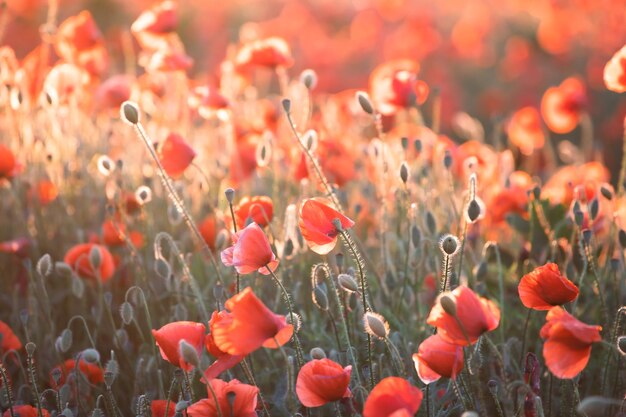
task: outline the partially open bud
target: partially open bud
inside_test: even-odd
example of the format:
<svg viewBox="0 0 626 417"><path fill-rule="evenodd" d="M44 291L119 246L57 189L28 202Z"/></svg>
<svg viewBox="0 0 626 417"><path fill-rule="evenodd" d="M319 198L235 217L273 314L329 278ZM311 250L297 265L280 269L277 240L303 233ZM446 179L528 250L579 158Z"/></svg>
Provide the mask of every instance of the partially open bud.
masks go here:
<svg viewBox="0 0 626 417"><path fill-rule="evenodd" d="M140 114L139 109L136 103L130 101L126 101L121 104L120 110L120 115L122 120L132 125L137 125L140 120Z"/></svg>
<svg viewBox="0 0 626 417"><path fill-rule="evenodd" d="M379 314L371 312L366 312L364 315L364 326L367 333L380 339L387 339L389 332L389 326L383 316Z"/></svg>
<svg viewBox="0 0 626 417"><path fill-rule="evenodd" d="M448 295L442 295L439 301L441 306L446 313L452 316L456 316L457 312L457 308L455 299L452 297Z"/></svg>
<svg viewBox="0 0 626 417"><path fill-rule="evenodd" d="M362 91L358 91L356 94L356 97L359 104L363 110L364 111L369 114L373 114L374 113L374 109L368 94Z"/></svg>

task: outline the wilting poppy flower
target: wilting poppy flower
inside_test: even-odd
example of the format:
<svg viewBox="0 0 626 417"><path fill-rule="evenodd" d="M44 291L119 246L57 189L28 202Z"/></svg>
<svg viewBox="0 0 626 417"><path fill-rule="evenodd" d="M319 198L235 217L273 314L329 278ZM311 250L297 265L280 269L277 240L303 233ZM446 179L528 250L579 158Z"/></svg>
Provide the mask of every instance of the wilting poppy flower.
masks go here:
<svg viewBox="0 0 626 417"><path fill-rule="evenodd" d="M398 109L407 108L416 104L421 104L425 101L428 94L428 87L426 83L417 79L417 73L419 70L419 64L411 60L399 60L386 63L379 66L372 72L369 82L371 96L378 111L383 114L386 115L395 113Z"/></svg>
<svg viewBox="0 0 626 417"><path fill-rule="evenodd" d="M202 237L211 250L215 250L215 242L217 234L217 219L215 213L211 212L204 219L198 226L200 233Z"/></svg>
<svg viewBox="0 0 626 417"><path fill-rule="evenodd" d="M498 327L500 316L500 310L492 301L480 297L467 287L460 286L451 292L444 293L439 296L436 304L431 310L427 320L428 324L437 327L439 335L445 340L463 346L474 344L483 333L491 331ZM453 301L455 306L455 317L444 310L441 300L444 296Z"/></svg>
<svg viewBox="0 0 626 417"><path fill-rule="evenodd" d="M589 360L593 343L601 341L600 331L603 327L594 325L588 325L579 321L560 307L553 307L548 313L546 318L547 322L540 331L540 336L545 339L543 350L544 359L550 372L561 379L571 379L580 373L586 366Z"/></svg>
<svg viewBox="0 0 626 417"><path fill-rule="evenodd" d="M97 364L93 364L81 359L79 365L80 372L84 375L91 384L99 384L104 382L104 374L102 369ZM59 387L64 385L68 375L74 370L77 361L73 359L68 359L57 367L61 372L58 384L50 384ZM51 381L54 382L54 381L51 375Z"/></svg>
<svg viewBox="0 0 626 417"><path fill-rule="evenodd" d="M293 334L293 326L286 323L285 316L278 315L269 310L263 303L252 291L249 286L225 302L225 306L229 313L220 315L219 320L214 323L212 330L213 339L218 349L231 355L246 355L262 347L276 349L289 341Z"/></svg>
<svg viewBox="0 0 626 417"><path fill-rule="evenodd" d="M94 279L99 278L103 283L109 280L113 275L115 271L115 265L113 257L106 247L92 243L77 244L67 252L64 258L64 262L72 267L77 274L84 278ZM92 250L98 250L100 257L100 265L98 269L94 270L90 257Z"/></svg>
<svg viewBox="0 0 626 417"><path fill-rule="evenodd" d="M16 169L17 164L13 152L6 146L0 143L0 180L3 178L8 179L14 176Z"/></svg>
<svg viewBox="0 0 626 417"><path fill-rule="evenodd" d="M283 39L279 37L270 37L263 39L258 39L245 43L239 50L235 58L235 65L238 70L247 70L253 67L267 67L271 68L282 67L290 67L294 63L288 43Z"/></svg>
<svg viewBox="0 0 626 417"><path fill-rule="evenodd" d="M351 372L351 366L344 367L329 359L325 358L323 359L314 359L303 366L299 371L296 384L296 393L301 403L307 407L320 407L330 402L337 401L343 398L352 396L348 387L350 382Z"/></svg>
<svg viewBox="0 0 626 417"><path fill-rule="evenodd" d="M429 337L421 343L416 354L413 355L413 359L417 373L423 383L428 384L436 381L441 377L451 378L454 379L462 371L464 364L464 358L462 346L445 341L440 335L436 334Z"/></svg>
<svg viewBox="0 0 626 417"><path fill-rule="evenodd" d="M38 417L38 408L28 405L13 405L13 412L15 416L24 417ZM3 413L3 417L12 417L11 410L7 410ZM46 409L42 408L42 413L43 417L49 417L50 415Z"/></svg>
<svg viewBox="0 0 626 417"><path fill-rule="evenodd" d="M216 417L220 416L241 417L257 417L256 409L259 390L256 386L244 384L235 379L228 382L218 379L214 379L209 382L211 389L208 389L208 398L200 400L187 408L187 414L191 417ZM215 400L217 398L217 405Z"/></svg>
<svg viewBox="0 0 626 417"><path fill-rule="evenodd" d="M604 81L607 89L619 93L626 92L626 44L609 60L604 68Z"/></svg>
<svg viewBox="0 0 626 417"><path fill-rule="evenodd" d="M167 411L167 416L166 416L167 400L153 400L151 403L151 413L152 417L173 417L175 415L175 411L176 405L174 401L170 401L169 408Z"/></svg>
<svg viewBox="0 0 626 417"><path fill-rule="evenodd" d="M180 321L167 324L157 330L152 330L153 336L160 351L162 358L168 361L173 365L178 366L187 371L192 370L192 365L186 362L180 354L180 344L181 340L185 340L189 344L196 349L199 358L201 355L202 345L204 340L206 327L201 323L186 321Z"/></svg>
<svg viewBox="0 0 626 417"><path fill-rule="evenodd" d="M518 287L519 296L524 306L537 310L548 310L555 306L559 306L572 301L578 296L579 290L571 281L561 274L557 265L553 263L548 264L535 268L533 271L523 276Z"/></svg>
<svg viewBox="0 0 626 417"><path fill-rule="evenodd" d="M541 104L541 113L546 123L551 130L557 133L567 133L573 130L579 123L581 114L586 104L587 100L585 88L584 84L578 78L568 78L561 83L558 87L551 87L544 93Z"/></svg>
<svg viewBox="0 0 626 417"><path fill-rule="evenodd" d="M354 226L354 222L330 206L331 203L327 200L322 198L312 198L304 201L300 209L299 227L303 237L306 241L311 250L318 254L323 255L327 254L335 247L339 232L333 223L333 219L338 219L343 229L348 229Z"/></svg>
<svg viewBox="0 0 626 417"><path fill-rule="evenodd" d="M210 333L205 338L205 347L210 354L216 358L216 361L214 362L205 370L204 375L207 380L211 380L219 376L223 372L233 367L241 362L245 356L241 355L231 355L219 349L219 348L216 344L213 336L215 327L219 321L231 313L224 311L214 311L209 322Z"/></svg>
<svg viewBox="0 0 626 417"><path fill-rule="evenodd" d="M0 320L0 347L2 354L10 350L20 350L22 347L22 343L9 326L4 322Z"/></svg>
<svg viewBox="0 0 626 417"><path fill-rule="evenodd" d="M20 237L9 241L0 242L0 252L12 254L18 256L16 257L24 258L29 256L31 246L31 242L28 238L24 237Z"/></svg>
<svg viewBox="0 0 626 417"><path fill-rule="evenodd" d="M539 111L533 107L529 106L521 109L514 113L508 124L507 130L509 138L512 144L519 148L521 153L525 155L531 155L535 149L540 149L544 146L545 140L544 134L541 123L541 117Z"/></svg>
<svg viewBox="0 0 626 417"><path fill-rule="evenodd" d="M174 178L180 177L191 163L196 156L196 152L188 145L180 135L173 133L172 132L160 146L158 151L161 164L168 175Z"/></svg>
<svg viewBox="0 0 626 417"><path fill-rule="evenodd" d="M407 380L397 377L387 377L380 381L371 391L364 405L363 413L363 417L409 417L414 415L419 409L423 396L423 394L421 390L411 385Z"/></svg>
<svg viewBox="0 0 626 417"><path fill-rule="evenodd" d="M268 266L273 272L277 267L279 262L272 251L271 247L266 235L258 225L253 222L243 229L233 235L233 246L226 249L221 252L221 259L225 266L234 266L239 274L248 274L257 271L265 275L269 275Z"/></svg>
<svg viewBox="0 0 626 417"><path fill-rule="evenodd" d="M244 228L248 219L250 218L261 227L267 226L273 217L273 203L270 197L264 196L256 196L250 197L246 196L240 201L234 209L235 217L237 223L237 227L240 229Z"/></svg>

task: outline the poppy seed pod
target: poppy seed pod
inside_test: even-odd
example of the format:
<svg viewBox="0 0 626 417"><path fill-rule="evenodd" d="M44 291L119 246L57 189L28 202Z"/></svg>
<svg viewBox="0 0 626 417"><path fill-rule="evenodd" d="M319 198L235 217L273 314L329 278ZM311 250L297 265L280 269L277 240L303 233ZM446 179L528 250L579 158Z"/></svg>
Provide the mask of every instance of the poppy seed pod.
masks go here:
<svg viewBox="0 0 626 417"><path fill-rule="evenodd" d="M281 103L283 108L286 113L289 113L291 108L291 100L286 98L281 101Z"/></svg>
<svg viewBox="0 0 626 417"><path fill-rule="evenodd" d="M356 97L359 104L363 110L364 111L369 114L373 114L374 113L374 109L371 101L369 97L366 92L361 91L356 92Z"/></svg>
<svg viewBox="0 0 626 417"><path fill-rule="evenodd" d="M458 238L451 234L447 234L442 236L439 243L440 249L441 251L450 256L455 255L458 251L460 247L460 243Z"/></svg>
<svg viewBox="0 0 626 417"><path fill-rule="evenodd" d="M472 199L469 203L466 211L467 217L471 223L473 223L478 220L481 215L483 211L477 199Z"/></svg>
<svg viewBox="0 0 626 417"><path fill-rule="evenodd" d="M121 119L126 122L132 125L137 125L140 120L140 114L139 109L136 103L130 101L126 101L121 104L120 111Z"/></svg>

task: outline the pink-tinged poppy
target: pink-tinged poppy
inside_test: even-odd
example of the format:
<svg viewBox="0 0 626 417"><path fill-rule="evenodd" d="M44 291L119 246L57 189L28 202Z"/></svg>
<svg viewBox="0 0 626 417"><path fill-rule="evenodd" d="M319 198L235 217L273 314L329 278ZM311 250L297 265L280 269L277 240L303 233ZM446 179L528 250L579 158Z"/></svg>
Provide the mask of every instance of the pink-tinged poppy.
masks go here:
<svg viewBox="0 0 626 417"><path fill-rule="evenodd" d="M168 175L175 179L180 177L191 163L196 156L196 152L190 147L180 135L173 133L171 133L159 147L158 152L161 164Z"/></svg>
<svg viewBox="0 0 626 417"><path fill-rule="evenodd" d="M187 408L187 414L191 417L216 417L220 416L239 417L257 417L256 409L259 390L256 386L244 384L235 379L228 382L218 379L214 379L208 382L211 387L208 391L208 398L200 400Z"/></svg>
<svg viewBox="0 0 626 417"><path fill-rule="evenodd" d="M39 413L37 408L29 405L14 405L12 409L13 410L13 414L11 414L11 410L7 410L3 413L3 417L11 417L14 415L17 417L38 417ZM42 408L42 417L50 417L49 413L46 409Z"/></svg>
<svg viewBox="0 0 626 417"><path fill-rule="evenodd" d="M174 417L176 405L174 401L169 401L169 408L167 408L168 400L153 400L151 403L151 413L152 417ZM166 408L167 410L167 416L166 413Z"/></svg>
<svg viewBox="0 0 626 417"><path fill-rule="evenodd" d="M608 89L615 92L620 93L626 92L626 45L613 55L613 57L609 60L604 68L604 82L607 88Z"/></svg>
<svg viewBox="0 0 626 417"><path fill-rule="evenodd" d="M418 80L417 75L419 68L419 64L411 60L397 60L380 65L372 72L369 82L371 97L378 111L385 115L394 114L396 111L410 107L416 104L422 104L426 99L429 91L428 86L424 81Z"/></svg>
<svg viewBox="0 0 626 417"><path fill-rule="evenodd" d="M0 334L1 338L0 343L0 348L2 353L5 353L9 350L19 350L22 348L22 344L18 337L14 333L10 326L9 326L4 322L0 320Z"/></svg>
<svg viewBox="0 0 626 417"><path fill-rule="evenodd" d="M24 237L20 237L9 241L0 242L0 252L11 254L21 258L25 258L29 256L32 244L29 238Z"/></svg>
<svg viewBox="0 0 626 417"><path fill-rule="evenodd" d="M299 371L296 384L296 393L301 403L306 407L319 407L331 402L337 401L343 398L350 397L351 393L348 387L350 382L351 374L351 366L344 367L329 359L326 358L322 359L315 359L305 364Z"/></svg>
<svg viewBox="0 0 626 417"><path fill-rule="evenodd" d="M100 279L103 283L109 280L113 275L115 271L115 263L112 255L106 247L93 243L77 244L67 252L64 258L64 262L72 268L76 274L84 278L91 279ZM99 268L95 269L89 256L95 249L99 252L100 263Z"/></svg>
<svg viewBox="0 0 626 417"><path fill-rule="evenodd" d="M108 55L104 45L102 35L95 22L90 12L85 10L76 15L70 17L60 24L56 35L54 44L55 50L60 57L67 62L79 66L87 71L92 75L99 76L105 71L108 63Z"/></svg>
<svg viewBox="0 0 626 417"><path fill-rule="evenodd" d="M253 40L242 45L237 53L234 62L237 69L241 71L245 71L255 67L266 67L270 68L283 67L289 67L293 65L293 59L291 55L291 51L287 42L283 39L279 37L269 37L269 38Z"/></svg>
<svg viewBox="0 0 626 417"><path fill-rule="evenodd" d="M226 249L221 252L221 259L224 265L229 266L234 266L239 274L248 274L257 271L262 274L267 275L271 274L268 268L272 271L276 270L279 262L272 250L266 235L258 225L253 222L243 229L233 235L233 246Z"/></svg>
<svg viewBox="0 0 626 417"><path fill-rule="evenodd" d="M17 165L14 154L6 145L0 144L0 179L9 179L13 177L16 173Z"/></svg>
<svg viewBox="0 0 626 417"><path fill-rule="evenodd" d="M411 385L407 380L397 377L387 377L380 381L371 391L364 405L363 413L363 417L411 417L419 410L423 396L423 394L421 390Z"/></svg>
<svg viewBox="0 0 626 417"><path fill-rule="evenodd" d="M561 83L558 87L551 87L544 93L541 104L541 112L545 122L552 131L563 134L571 131L578 125L582 113L587 103L587 95L585 87L581 80L574 78L568 78Z"/></svg>
<svg viewBox="0 0 626 417"><path fill-rule="evenodd" d="M213 335L216 327L221 320L229 315L230 313L223 311L218 312L214 311L209 322L210 333L205 338L205 347L210 354L217 359L205 370L204 375L207 381L218 377L222 373L240 363L244 357L243 355L231 355L219 349L215 342Z"/></svg>
<svg viewBox="0 0 626 417"><path fill-rule="evenodd" d="M553 263L548 264L535 268L533 271L523 276L518 286L518 290L521 301L528 308L539 310L550 310L552 307L562 305L572 301L579 295L579 290L571 281L561 274L557 265Z"/></svg>
<svg viewBox="0 0 626 417"><path fill-rule="evenodd" d="M327 200L322 198L312 198L304 201L300 209L299 227L303 237L313 252L322 255L329 253L335 246L339 232L333 222L334 219L338 219L341 225L344 230L354 227L354 222L350 219L331 207L331 203Z"/></svg>
<svg viewBox="0 0 626 417"><path fill-rule="evenodd" d="M234 207L234 211L237 227L240 229L244 228L248 219L250 219L261 227L267 226L271 221L273 217L273 203L270 197L264 196L246 196L240 200L236 207Z"/></svg>
<svg viewBox="0 0 626 417"><path fill-rule="evenodd" d="M118 111L122 103L130 99L133 78L127 75L114 75L99 86L95 92L94 99L96 106L99 110L108 110L110 109Z"/></svg>
<svg viewBox="0 0 626 417"><path fill-rule="evenodd" d="M158 330L152 330L153 336L160 351L162 358L186 371L192 370L193 366L185 361L180 352L180 342L184 340L195 349L200 358L206 329L205 324L187 321L179 321L166 324Z"/></svg>
<svg viewBox="0 0 626 417"><path fill-rule="evenodd" d="M440 335L436 334L429 337L421 343L416 354L413 355L413 359L418 376L423 383L429 384L438 380L442 377L455 379L464 367L464 360L463 347L444 340Z"/></svg>
<svg viewBox="0 0 626 417"><path fill-rule="evenodd" d="M219 320L214 323L212 333L215 344L220 351L233 355L246 355L262 347L276 349L289 341L293 334L293 326L286 323L285 316L275 314L265 306L261 300L252 292L251 288L248 287L225 302L225 306L229 313L220 315Z"/></svg>
<svg viewBox="0 0 626 417"><path fill-rule="evenodd" d="M534 150L543 148L545 142L545 138L541 122L541 116L538 110L531 106L527 106L514 113L507 126L507 132L511 143L521 150L519 151L525 155L531 155Z"/></svg>
<svg viewBox="0 0 626 417"><path fill-rule="evenodd" d="M79 362L79 367L80 371L89 382L94 385L104 383L104 373L101 367L96 364L89 363L82 359ZM60 377L57 384L54 382L54 378L50 375L51 385L53 386L60 387L65 384L67 378L75 368L76 364L76 359L68 359L55 368L60 371Z"/></svg>
<svg viewBox="0 0 626 417"><path fill-rule="evenodd" d="M480 297L467 287L461 285L451 292L443 293L439 296L436 304L431 310L427 320L428 324L437 327L439 335L446 341L460 345L465 346L475 343L481 335L497 328L500 318L500 309L491 301ZM445 311L440 301L444 296L455 303L456 317Z"/></svg>
<svg viewBox="0 0 626 417"><path fill-rule="evenodd" d="M546 323L540 331L540 336L545 339L543 350L544 360L551 373L562 379L572 379L585 368L589 360L593 343L601 341L600 331L602 327L583 323L575 318L560 307L553 307L546 316Z"/></svg>
<svg viewBox="0 0 626 417"><path fill-rule="evenodd" d="M157 4L150 9L143 12L135 21L131 26L131 31L137 40L142 49L152 50L167 49L173 45L176 37L174 32L178 23L177 10L177 4L173 1L164 1Z"/></svg>

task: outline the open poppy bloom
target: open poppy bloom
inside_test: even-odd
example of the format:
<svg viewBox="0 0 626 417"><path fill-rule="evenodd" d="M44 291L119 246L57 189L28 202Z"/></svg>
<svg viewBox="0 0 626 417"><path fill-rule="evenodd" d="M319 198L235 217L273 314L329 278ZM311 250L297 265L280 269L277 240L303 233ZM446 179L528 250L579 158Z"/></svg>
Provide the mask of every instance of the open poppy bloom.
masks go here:
<svg viewBox="0 0 626 417"><path fill-rule="evenodd" d="M187 408L187 414L191 417L216 417L220 416L241 417L257 417L256 409L257 403L258 388L254 386L242 383L235 379L228 382L218 379L209 380L212 389L208 390L208 398L200 400Z"/></svg>
<svg viewBox="0 0 626 417"><path fill-rule="evenodd" d="M243 229L233 235L233 246L226 249L221 252L221 259L224 265L229 266L234 266L239 274L248 274L257 271L262 274L266 275L270 274L268 267L273 271L277 268L279 262L272 251L271 247L266 235L257 224L253 222Z"/></svg>
<svg viewBox="0 0 626 417"><path fill-rule="evenodd" d="M0 252L12 254L18 257L23 258L28 257L31 247L31 240L25 237L20 237L8 241L0 242Z"/></svg>
<svg viewBox="0 0 626 417"><path fill-rule="evenodd" d="M247 196L242 199L234 209L235 218L239 229L244 228L248 219L251 219L261 227L267 226L273 217L273 203L270 197L264 196L257 196L249 197Z"/></svg>
<svg viewBox="0 0 626 417"><path fill-rule="evenodd" d="M337 401L343 398L352 396L348 387L350 382L351 372L351 366L344 367L329 359L325 358L323 359L314 359L303 366L299 371L296 384L296 393L301 403L307 407L319 407L331 402Z"/></svg>
<svg viewBox="0 0 626 417"><path fill-rule="evenodd" d="M572 301L578 296L579 290L571 281L561 274L557 265L553 263L550 263L536 268L531 272L523 276L518 287L519 296L524 306L537 310L548 310L555 306L559 306Z"/></svg>
<svg viewBox="0 0 626 417"><path fill-rule="evenodd" d="M175 179L180 177L191 163L196 156L196 152L187 144L181 136L175 133L170 133L164 142L160 146L158 150L160 162L167 174L171 177Z"/></svg>
<svg viewBox="0 0 626 417"><path fill-rule="evenodd" d="M24 417L35 417L39 416L37 408L29 405L13 405L12 409L15 416ZM3 413L3 417L12 417L11 410L7 410ZM43 417L49 417L50 415L46 409L42 408L42 413Z"/></svg>
<svg viewBox="0 0 626 417"><path fill-rule="evenodd" d="M397 377L387 377L380 381L371 391L364 405L363 417L411 417L419 410L423 396L423 394L421 390L411 385L407 380Z"/></svg>
<svg viewBox="0 0 626 417"><path fill-rule="evenodd" d="M293 325L287 324L285 316L275 314L267 308L259 298L253 293L252 288L248 287L225 302L225 306L229 313L222 314L212 327L212 333L215 344L220 351L233 355L246 355L262 347L276 349L288 342L293 334Z"/></svg>
<svg viewBox="0 0 626 417"><path fill-rule="evenodd" d="M525 155L531 155L534 150L543 148L545 141L544 134L541 123L541 117L538 110L531 106L527 106L514 113L509 122L507 128L507 133L512 144L519 148L521 153Z"/></svg>
<svg viewBox="0 0 626 417"><path fill-rule="evenodd" d="M283 67L289 67L293 65L293 60L288 43L283 38L277 37L269 37L269 38L253 40L244 44L239 50L235 58L235 67L241 71L245 71L255 67L266 67L270 68Z"/></svg>
<svg viewBox="0 0 626 417"><path fill-rule="evenodd" d="M464 356L462 346L445 341L440 335L436 334L429 337L421 343L416 354L413 355L413 359L418 376L423 383L428 384L436 381L442 377L450 378L454 379L462 371L464 364Z"/></svg>
<svg viewBox="0 0 626 417"><path fill-rule="evenodd" d="M586 104L587 100L585 88L584 84L578 78L568 78L561 83L558 87L551 87L544 93L541 104L541 112L545 122L552 131L563 134L572 131L579 123L581 114Z"/></svg>
<svg viewBox="0 0 626 417"><path fill-rule="evenodd" d="M4 178L9 179L15 175L17 166L14 154L6 145L0 144L0 179Z"/></svg>
<svg viewBox="0 0 626 417"><path fill-rule="evenodd" d="M607 88L608 89L615 92L620 93L626 92L626 45L614 54L614 55L607 63L604 69L604 82Z"/></svg>
<svg viewBox="0 0 626 417"><path fill-rule="evenodd" d="M452 343L464 346L470 345L475 343L483 333L491 331L498 327L500 316L500 309L492 302L484 298L480 297L467 287L460 286L451 292L443 293L438 297L437 302L431 310L426 322L433 326L437 327L439 335L445 340ZM445 311L441 303L441 299L445 296L452 299L455 305L456 313L456 317Z"/></svg>
<svg viewBox="0 0 626 417"><path fill-rule="evenodd" d="M106 247L92 243L77 244L67 252L64 258L64 262L72 267L76 274L84 278L93 279L100 279L103 283L109 280L113 275L115 271L115 263L112 255ZM95 269L91 262L90 255L93 250L98 250L100 257L100 267Z"/></svg>
<svg viewBox="0 0 626 417"><path fill-rule="evenodd" d="M205 347L210 354L217 359L205 370L204 375L207 380L211 380L217 377L222 373L240 363L244 357L243 355L231 355L219 349L215 342L213 335L216 324L229 313L225 311L214 311L209 322L210 333L205 338Z"/></svg>
<svg viewBox="0 0 626 417"><path fill-rule="evenodd" d="M173 417L175 415L175 411L176 405L174 401L170 401L169 408L167 411L167 416L166 416L167 400L152 400L151 403L151 413L152 417Z"/></svg>
<svg viewBox="0 0 626 417"><path fill-rule="evenodd" d="M586 366L589 360L593 343L601 341L600 331L602 327L583 323L568 313L562 307L553 307L546 316L547 321L540 331L540 336L546 340L543 349L543 355L547 366L551 373L562 379L571 379L580 373Z"/></svg>
<svg viewBox="0 0 626 417"><path fill-rule="evenodd" d="M152 330L153 336L160 351L162 358L179 367L186 371L192 370L192 365L186 362L180 353L180 343L183 339L190 345L195 348L199 358L200 357L206 329L205 324L186 321L180 321L167 324L157 330Z"/></svg>
<svg viewBox="0 0 626 417"><path fill-rule="evenodd" d="M0 352L4 354L9 350L20 350L22 347L22 343L9 326L4 322L0 320Z"/></svg>
<svg viewBox="0 0 626 417"><path fill-rule="evenodd" d="M334 218L339 220L343 229L348 229L354 226L354 222L330 206L331 203L327 200L322 198L312 198L304 201L300 209L300 215L299 226L303 237L313 252L322 255L329 253L335 246L339 232L333 223Z"/></svg>
<svg viewBox="0 0 626 417"><path fill-rule="evenodd" d="M91 384L99 384L104 382L104 374L102 369L97 364L93 364L81 359L79 362L79 367L80 371ZM57 368L61 371L61 375L58 384L54 383L50 385L59 387L64 385L68 375L74 370L77 361L73 359L68 359L61 364ZM50 381L54 382L52 376Z"/></svg>
<svg viewBox="0 0 626 417"><path fill-rule="evenodd" d="M419 64L411 60L396 60L380 65L372 72L369 82L371 96L377 109L381 114L388 115L395 113L397 110L424 103L428 95L428 85L423 81L417 79L417 73L419 70Z"/></svg>

